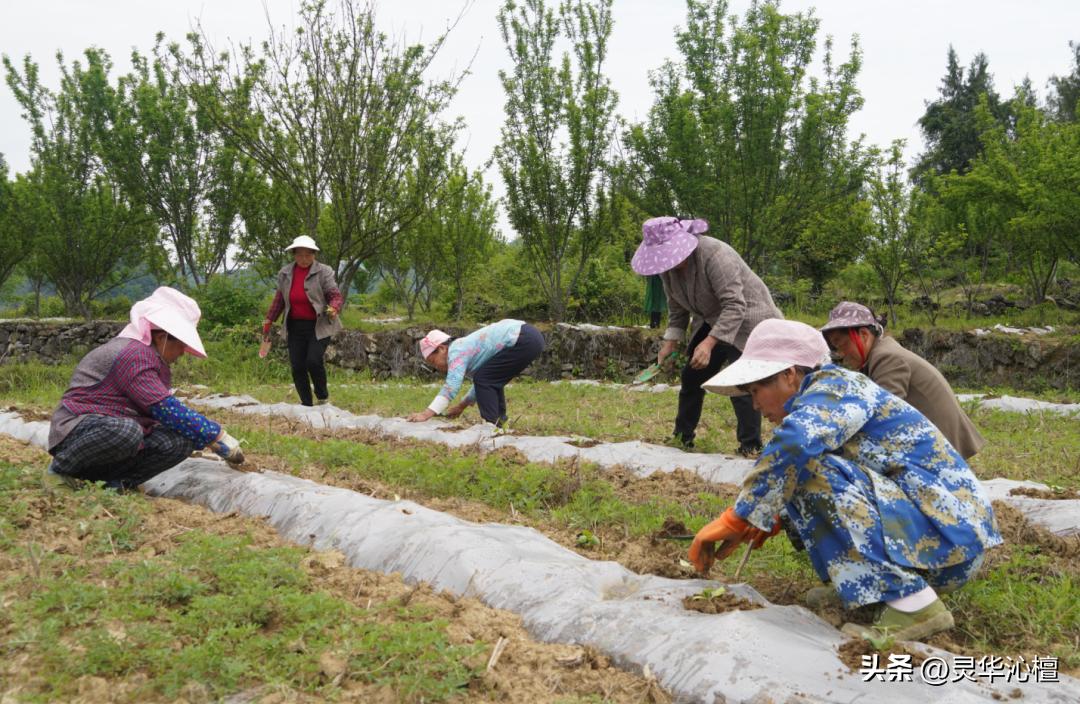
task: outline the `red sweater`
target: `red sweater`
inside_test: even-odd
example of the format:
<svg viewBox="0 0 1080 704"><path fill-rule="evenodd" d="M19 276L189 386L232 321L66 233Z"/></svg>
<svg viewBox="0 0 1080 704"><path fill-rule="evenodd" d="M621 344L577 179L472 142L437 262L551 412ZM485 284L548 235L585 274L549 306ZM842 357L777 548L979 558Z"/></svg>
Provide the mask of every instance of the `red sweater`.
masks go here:
<svg viewBox="0 0 1080 704"><path fill-rule="evenodd" d="M317 314L310 302L304 288L304 282L310 271L310 267L304 268L295 265L289 295L290 308L289 317L293 319L306 320L317 320Z"/></svg>

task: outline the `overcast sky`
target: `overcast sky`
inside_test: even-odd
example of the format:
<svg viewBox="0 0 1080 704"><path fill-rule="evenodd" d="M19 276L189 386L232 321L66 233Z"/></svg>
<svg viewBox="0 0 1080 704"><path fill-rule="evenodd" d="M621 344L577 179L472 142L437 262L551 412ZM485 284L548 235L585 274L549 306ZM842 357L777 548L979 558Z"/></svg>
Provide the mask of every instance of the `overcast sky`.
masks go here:
<svg viewBox="0 0 1080 704"><path fill-rule="evenodd" d="M979 50L987 54L998 92L1006 96L1028 75L1042 96L1049 75L1069 72L1068 40L1080 40L1080 0L817 0L785 0L781 9L791 12L813 8L821 22L819 40L831 34L840 59L846 58L851 35L858 35L865 59L857 82L866 104L853 118L851 134L865 133L870 143L884 145L896 138L907 138L909 160L922 149L916 122L928 101L935 98L944 71L948 45L953 44L965 66ZM19 62L28 52L41 64L43 82L55 88L58 76L53 55L61 49L69 61L93 44L111 53L119 73L129 70L128 56L133 46L148 52L158 31L179 42L197 19L215 41L261 39L266 35L267 13L276 26L294 24L297 0L40 0L25 2L6 1L0 26L0 51ZM447 43L435 68L437 77L465 66L475 54L471 75L464 81L451 113L465 118L468 162L476 167L489 158L500 133L503 98L496 71L508 63L495 18L501 0L475 0ZM615 0L611 60L606 70L620 96L618 113L633 122L644 118L653 100L647 73L676 55L673 31L685 21L685 0ZM423 41L437 35L462 7L462 0L395 0L381 3L377 14L386 31ZM29 168L29 131L6 84L0 87L0 150L13 172ZM731 9L742 15L750 0L731 0ZM495 169L488 172L499 194L502 190Z"/></svg>

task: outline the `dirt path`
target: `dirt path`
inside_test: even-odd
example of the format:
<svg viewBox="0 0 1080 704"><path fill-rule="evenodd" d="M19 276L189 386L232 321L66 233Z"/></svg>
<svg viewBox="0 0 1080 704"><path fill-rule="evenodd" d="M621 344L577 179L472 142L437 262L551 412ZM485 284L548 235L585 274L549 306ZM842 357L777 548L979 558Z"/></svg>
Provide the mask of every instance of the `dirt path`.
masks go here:
<svg viewBox="0 0 1080 704"><path fill-rule="evenodd" d="M471 683L461 699L472 702L534 702L581 698L615 702L668 702L670 697L650 679L624 672L593 650L574 646L538 643L527 634L516 615L484 606L477 600L432 591L425 585L409 586L396 575L386 575L347 567L340 552L310 552L299 564L319 590L368 610L377 605L396 604L428 607L434 617L448 621L447 634L454 644L485 643L485 662L500 639L505 639L504 650L493 668ZM167 499L146 500L147 508L137 535L138 544L127 552L94 556L86 553L78 527L68 523L58 503L77 500L78 492L55 498L44 492L28 492L19 498L28 503L27 521L17 529L19 545L39 545L47 551L80 556L79 567L93 574L107 575L108 565L115 560L168 561L181 536L192 531L218 535L249 535L255 549L279 547L285 544L265 522L235 515L218 515L202 508ZM6 702L39 690L43 681L32 657L18 655L0 664L0 699ZM134 695L145 679L137 672L120 679L84 677L75 702L147 701ZM46 453L8 438L0 438L0 460L19 466L42 467L48 460ZM255 684L246 693L248 701L264 704L319 701L296 691ZM397 693L383 689L373 690L345 677L341 684L341 701L401 702ZM34 569L32 562L0 551L0 575L20 575ZM7 606L25 597L33 582L25 579L17 589L0 592L0 602ZM194 685L182 700L190 703L207 700Z"/></svg>

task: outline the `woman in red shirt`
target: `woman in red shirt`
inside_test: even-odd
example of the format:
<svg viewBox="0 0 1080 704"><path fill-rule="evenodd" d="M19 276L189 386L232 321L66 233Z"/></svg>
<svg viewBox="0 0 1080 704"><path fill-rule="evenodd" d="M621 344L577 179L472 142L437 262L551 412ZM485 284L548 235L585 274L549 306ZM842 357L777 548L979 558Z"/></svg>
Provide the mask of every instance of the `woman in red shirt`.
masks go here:
<svg viewBox="0 0 1080 704"><path fill-rule="evenodd" d="M284 266L278 273L277 290L263 325L264 335L268 335L273 322L284 312L285 316L284 336L287 342L294 384L303 405L313 406L312 385L314 383L314 399L321 405L328 402L328 393L324 356L331 337L343 327L337 316L344 299L337 287L333 268L316 261L315 254L319 249L311 237L304 235L296 238L285 251L293 251L294 263Z"/></svg>

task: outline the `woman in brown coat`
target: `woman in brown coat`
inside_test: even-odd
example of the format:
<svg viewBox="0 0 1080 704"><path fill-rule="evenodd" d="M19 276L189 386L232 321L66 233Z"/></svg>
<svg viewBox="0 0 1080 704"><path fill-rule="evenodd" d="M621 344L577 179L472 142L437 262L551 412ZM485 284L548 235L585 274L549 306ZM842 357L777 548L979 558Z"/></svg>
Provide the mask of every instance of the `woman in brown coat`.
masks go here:
<svg viewBox="0 0 1080 704"><path fill-rule="evenodd" d="M880 386L906 401L928 418L942 433L965 460L976 454L987 443L960 406L949 383L937 369L923 358L901 346L895 339L883 335L883 325L866 306L851 302L842 302L831 311L829 321L821 330L830 347L850 369L862 371Z"/></svg>
<svg viewBox="0 0 1080 704"><path fill-rule="evenodd" d="M311 385L314 384L315 398L321 406L329 401L324 356L332 335L342 328L338 315L344 299L337 287L333 268L316 261L315 253L319 250L312 237L298 236L286 250L293 252L294 262L283 267L278 273L277 290L263 325L264 336L268 335L273 322L284 312L285 318L284 333L288 348L294 384L303 406L313 406Z"/></svg>

